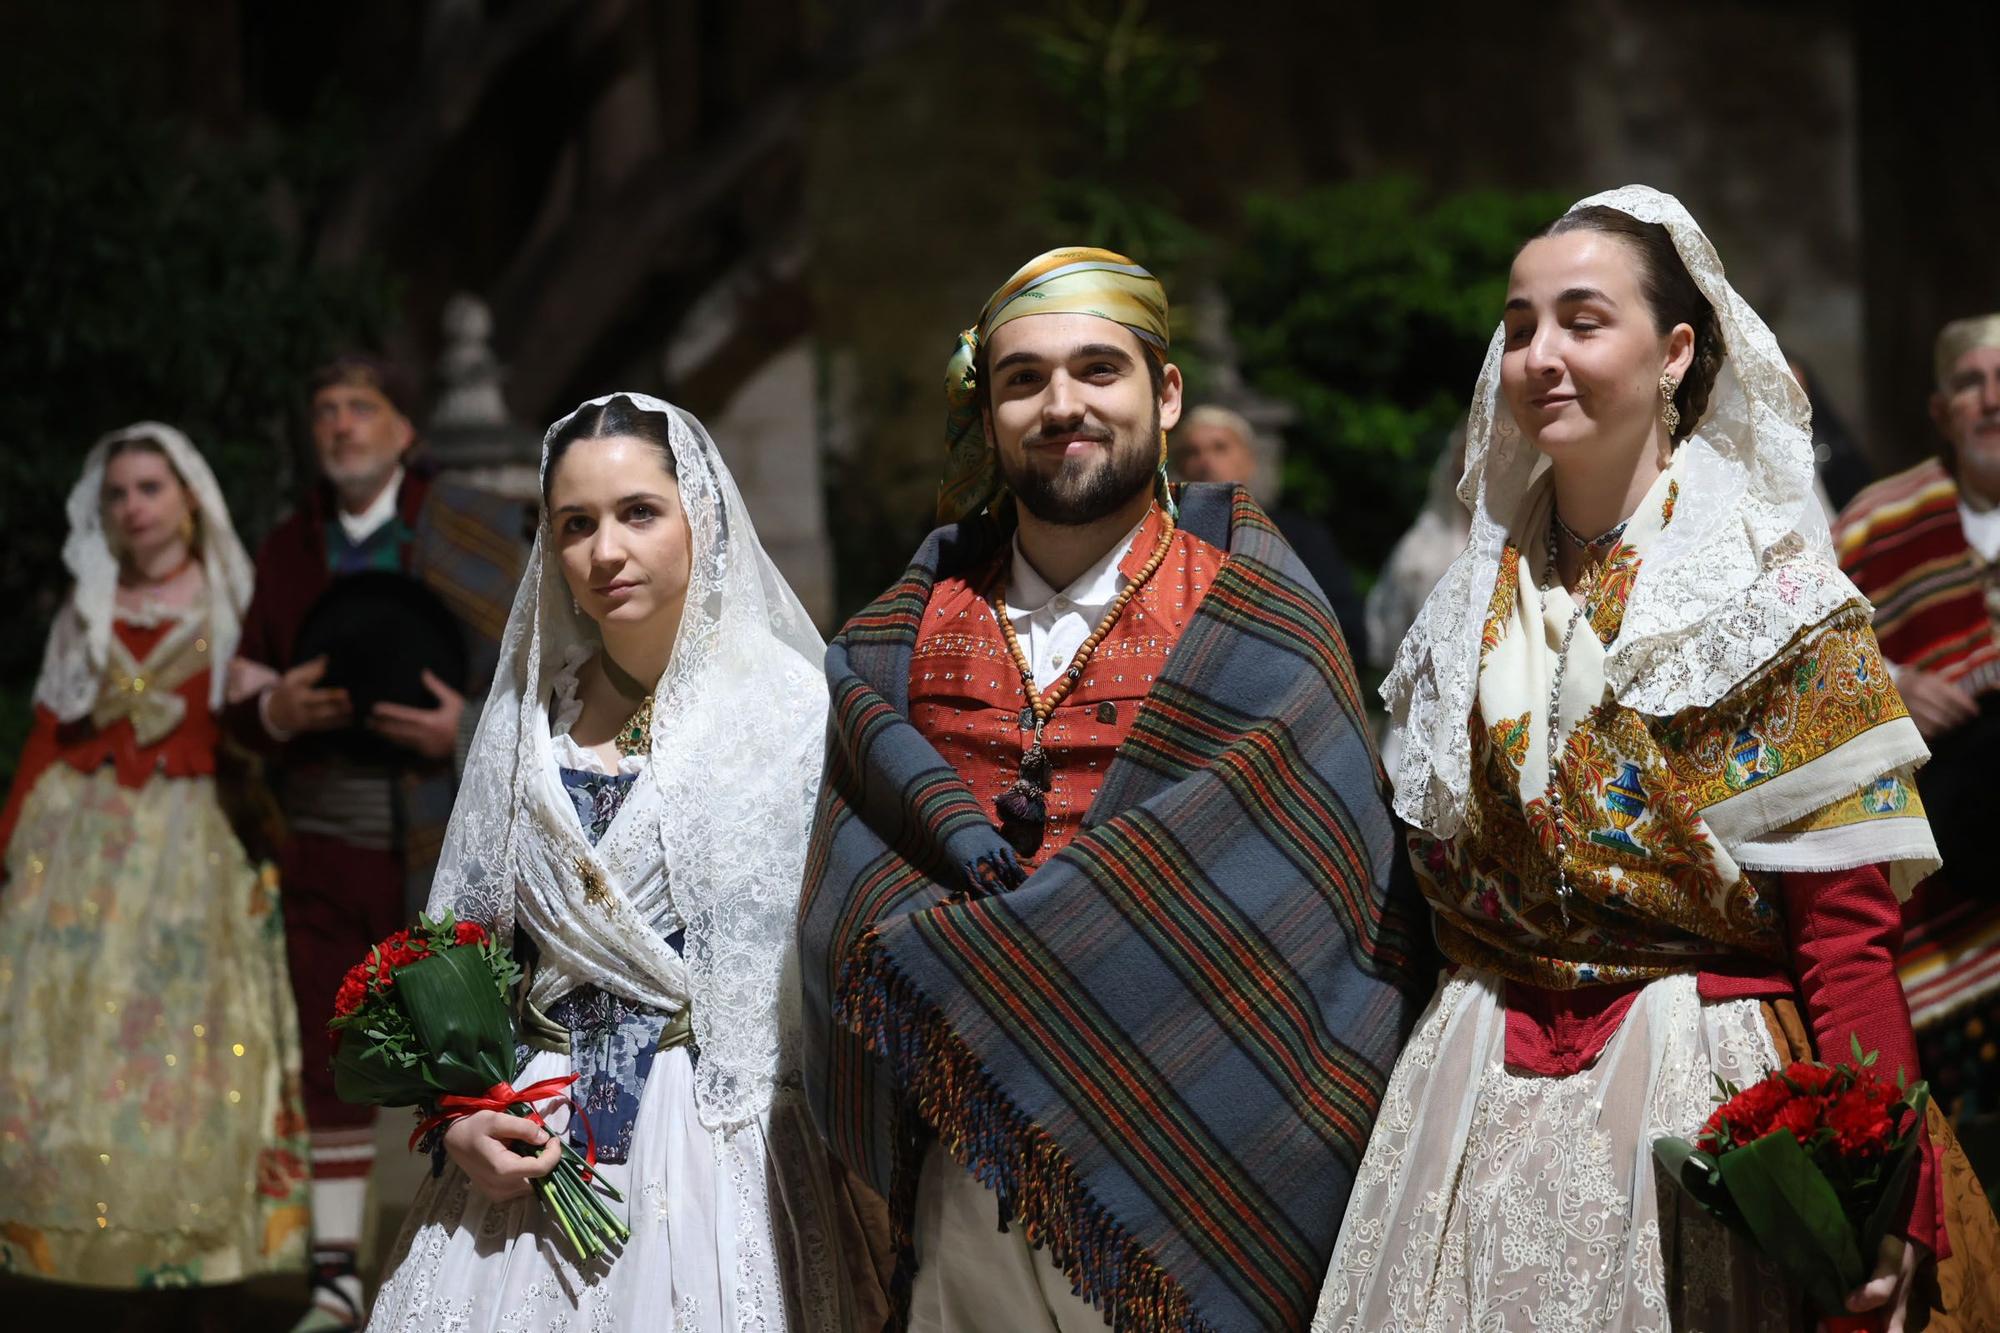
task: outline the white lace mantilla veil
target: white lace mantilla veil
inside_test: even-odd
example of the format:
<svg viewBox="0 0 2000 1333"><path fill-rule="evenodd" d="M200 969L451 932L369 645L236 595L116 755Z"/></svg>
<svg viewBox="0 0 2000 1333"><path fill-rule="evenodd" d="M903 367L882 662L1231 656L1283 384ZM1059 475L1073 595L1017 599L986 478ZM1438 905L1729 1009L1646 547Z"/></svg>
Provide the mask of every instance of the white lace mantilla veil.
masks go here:
<svg viewBox="0 0 2000 1333"><path fill-rule="evenodd" d="M1726 354L1700 426L1678 447L1680 497L1675 518L1637 574L1619 636L1606 654L1605 679L1618 704L1660 717L1715 703L1772 658L1797 634L1862 596L1834 563L1826 520L1813 493L1814 470L1808 402L1766 324L1729 284L1712 244L1677 199L1647 186L1628 186L1582 199L1570 211L1598 204L1666 228L1686 268L1717 314ZM1473 512L1469 542L1425 603L1380 691L1403 746L1395 780L1397 814L1441 838L1456 834L1466 809L1470 775L1468 720L1475 695L1484 622L1510 527L1526 513L1531 490L1550 465L1524 436L1500 395L1504 324L1493 335L1471 403L1466 466L1457 493ZM1524 546L1542 534L1520 533Z"/></svg>
<svg viewBox="0 0 2000 1333"><path fill-rule="evenodd" d="M821 763L827 696L821 668L824 645L803 607L759 543L738 489L706 431L691 414L643 394L594 398L577 412L624 396L639 410L666 415L691 542L690 586L670 663L655 688L650 756L609 829L593 849L559 778L551 744L549 707L552 683L570 646L598 641L594 625L576 610L563 579L545 512L505 630L499 663L459 788L428 907L490 925L504 942L525 924L540 951L529 1000L540 1008L585 983L673 1014L689 1005L701 1055L695 1069L697 1112L708 1129L725 1132L753 1121L798 1071L794 921ZM650 924L668 897L685 928L685 962ZM575 413L549 427L541 459L546 474L549 444Z"/></svg>
<svg viewBox="0 0 2000 1333"><path fill-rule="evenodd" d="M67 499L68 532L62 556L75 584L52 627L33 698L67 723L88 715L97 702L109 657L119 568L104 526L102 493L108 456L114 444L129 440L147 440L160 446L182 478L195 505L207 591L211 672L210 707L223 707L228 674L223 668L234 654L253 583L252 563L235 533L221 490L207 463L182 431L158 422L142 421L102 436L87 454L81 475Z"/></svg>

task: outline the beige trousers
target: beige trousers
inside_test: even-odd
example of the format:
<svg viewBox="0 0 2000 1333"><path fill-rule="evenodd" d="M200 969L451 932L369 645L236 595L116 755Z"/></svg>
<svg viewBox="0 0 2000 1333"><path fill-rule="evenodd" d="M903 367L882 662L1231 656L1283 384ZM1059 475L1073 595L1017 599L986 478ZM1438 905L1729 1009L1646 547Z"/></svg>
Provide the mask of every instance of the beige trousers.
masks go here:
<svg viewBox="0 0 2000 1333"><path fill-rule="evenodd" d="M1018 1224L1003 1232L999 1228L996 1197L934 1143L921 1166L913 1227L918 1266L913 1285L910 1333L1094 1333L1109 1326L1105 1317L1071 1290L1071 1282L1042 1251L1028 1245Z"/></svg>

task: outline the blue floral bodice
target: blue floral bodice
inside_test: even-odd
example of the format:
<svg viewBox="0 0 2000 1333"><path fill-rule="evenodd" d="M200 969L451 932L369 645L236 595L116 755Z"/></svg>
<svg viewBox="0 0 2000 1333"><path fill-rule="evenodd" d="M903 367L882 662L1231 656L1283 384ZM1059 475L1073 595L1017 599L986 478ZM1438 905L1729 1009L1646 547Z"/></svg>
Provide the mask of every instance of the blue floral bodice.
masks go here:
<svg viewBox="0 0 2000 1333"><path fill-rule="evenodd" d="M579 1079L571 1090L595 1135L599 1160L616 1164L627 1160L643 1088L652 1068L667 1015L587 984L551 1004L547 1017L569 1030L572 1062ZM609 774L565 767L560 770L562 783L574 806L581 827L593 846L603 837L632 788L636 774ZM674 922L655 922L677 953L684 950L684 931ZM571 1124L571 1139L579 1151L586 1149L589 1137L580 1121Z"/></svg>

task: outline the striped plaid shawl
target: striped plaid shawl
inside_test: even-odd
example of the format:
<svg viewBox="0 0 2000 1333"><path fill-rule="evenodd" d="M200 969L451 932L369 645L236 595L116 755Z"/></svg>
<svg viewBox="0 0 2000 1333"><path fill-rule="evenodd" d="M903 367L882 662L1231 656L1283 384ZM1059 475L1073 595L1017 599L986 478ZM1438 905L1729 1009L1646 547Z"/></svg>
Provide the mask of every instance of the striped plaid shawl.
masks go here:
<svg viewBox="0 0 2000 1333"><path fill-rule="evenodd" d="M1390 1067L1413 1020L1426 949L1346 651L1324 602L1283 540L1241 487L1184 489L1182 524L1229 556L1144 704L1076 841L1026 879L980 803L906 717L910 653L935 580L976 566L1004 537L986 522L936 531L901 581L849 623L827 653L832 699L828 756L801 906L808 1091L833 1148L889 1198L899 1247L898 1299L906 1304L912 1270L909 1227L922 1144L932 1131L1120 1330L1280 1330L1306 1327Z"/></svg>
<svg viewBox="0 0 2000 1333"><path fill-rule="evenodd" d="M1884 655L1891 661L1947 677L1975 694L2000 685L2000 644L1987 603L1987 583L1994 573L1967 541L1959 512L1960 490L1952 477L1935 457L1865 488L1840 515L1832 534L1841 567L1875 606L1874 626Z"/></svg>

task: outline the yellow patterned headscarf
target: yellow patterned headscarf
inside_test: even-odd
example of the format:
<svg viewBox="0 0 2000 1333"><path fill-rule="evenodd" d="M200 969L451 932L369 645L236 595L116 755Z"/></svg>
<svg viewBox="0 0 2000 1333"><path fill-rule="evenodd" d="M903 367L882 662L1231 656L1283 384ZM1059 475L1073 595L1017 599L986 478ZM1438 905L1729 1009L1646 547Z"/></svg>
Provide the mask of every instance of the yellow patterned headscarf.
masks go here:
<svg viewBox="0 0 2000 1333"><path fill-rule="evenodd" d="M1935 347L1936 386L1943 391L1958 360L1967 352L1976 348L2000 346L2000 313L1955 320L1946 324L1938 334Z"/></svg>
<svg viewBox="0 0 2000 1333"><path fill-rule="evenodd" d="M1168 352L1168 303L1162 286L1152 274L1123 255L1097 248L1069 247L1049 251L1028 262L991 295L975 325L960 334L946 373L948 460L939 490L937 510L939 523L953 523L992 507L1005 493L994 451L987 440L981 415L977 370L981 345L1002 325L1026 315L1057 313L1087 314L1111 320L1127 327L1162 364ZM1164 497L1165 450L1162 442L1160 478Z"/></svg>

